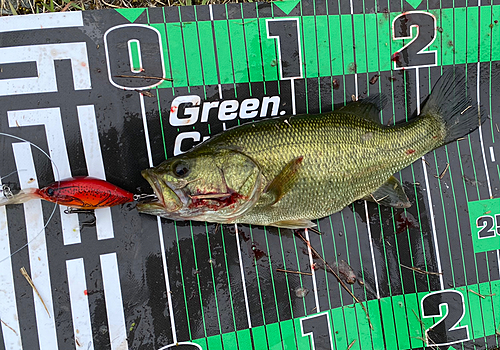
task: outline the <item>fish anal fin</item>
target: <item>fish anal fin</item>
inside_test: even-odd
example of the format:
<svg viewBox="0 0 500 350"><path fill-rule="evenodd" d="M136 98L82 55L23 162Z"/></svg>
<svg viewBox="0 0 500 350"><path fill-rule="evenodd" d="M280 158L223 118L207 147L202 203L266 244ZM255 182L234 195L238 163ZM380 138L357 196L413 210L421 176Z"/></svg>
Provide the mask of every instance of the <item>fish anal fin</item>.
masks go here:
<svg viewBox="0 0 500 350"><path fill-rule="evenodd" d="M374 202L381 205L388 206L396 208L409 208L411 204L408 198L405 193L403 188L400 182L392 175L383 185L374 192L369 195L365 196L363 199Z"/></svg>
<svg viewBox="0 0 500 350"><path fill-rule="evenodd" d="M380 118L380 112L384 107L387 103L388 99L386 95L377 93L368 97L354 102L350 102L336 111L337 112L352 114L354 114L375 122L379 124L381 123Z"/></svg>
<svg viewBox="0 0 500 350"><path fill-rule="evenodd" d="M294 229L298 229L311 228L317 226L312 221L304 219L298 219L294 220L287 220L275 222L271 224L268 225L282 228Z"/></svg>
<svg viewBox="0 0 500 350"><path fill-rule="evenodd" d="M291 188L295 183L297 179L297 174L301 166L303 160L303 156L295 158L285 165L278 175L268 184L264 190L264 193L270 196L270 205L277 203Z"/></svg>

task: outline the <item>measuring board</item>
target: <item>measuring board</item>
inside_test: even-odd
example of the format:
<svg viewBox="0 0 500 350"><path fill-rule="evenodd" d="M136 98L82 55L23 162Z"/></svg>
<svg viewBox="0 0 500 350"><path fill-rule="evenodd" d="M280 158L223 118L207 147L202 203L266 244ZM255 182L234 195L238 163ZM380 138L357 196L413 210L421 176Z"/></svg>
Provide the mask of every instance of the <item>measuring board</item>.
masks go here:
<svg viewBox="0 0 500 350"><path fill-rule="evenodd" d="M139 171L183 152L230 127L274 116L327 112L349 101L383 92L390 100L379 116L382 124L393 124L414 117L444 69L453 66L466 72L470 95L488 118L481 128L462 139L437 149L397 174L412 204L411 209L393 209L359 201L330 216L316 221L322 236L310 231L301 233L330 265L349 264L358 280L347 287L363 304L370 317L293 231L271 227L169 221L137 213L134 203L95 211L95 220L88 214L64 214L64 207L37 200L0 208L0 348L12 350L25 349L240 349L497 349L500 345L500 169L498 165L500 126L500 0L384 1L296 0L279 2L73 12L0 18L0 172L3 184L14 190L47 185L58 179L82 175L103 178L133 193L152 193ZM39 298L19 270L25 267L39 293ZM284 273L276 269L305 273Z"/></svg>

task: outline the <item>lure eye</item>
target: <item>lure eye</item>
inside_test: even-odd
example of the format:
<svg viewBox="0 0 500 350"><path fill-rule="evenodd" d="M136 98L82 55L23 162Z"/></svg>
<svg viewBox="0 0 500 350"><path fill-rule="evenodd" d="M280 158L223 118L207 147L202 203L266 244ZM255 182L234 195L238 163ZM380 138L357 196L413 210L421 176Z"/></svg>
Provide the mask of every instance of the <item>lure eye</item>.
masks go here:
<svg viewBox="0 0 500 350"><path fill-rule="evenodd" d="M188 175L190 171L189 166L187 163L181 161L176 163L173 166L173 171L176 176L180 178L182 178Z"/></svg>
<svg viewBox="0 0 500 350"><path fill-rule="evenodd" d="M52 188L48 188L46 192L48 196L53 196L54 194L54 190Z"/></svg>

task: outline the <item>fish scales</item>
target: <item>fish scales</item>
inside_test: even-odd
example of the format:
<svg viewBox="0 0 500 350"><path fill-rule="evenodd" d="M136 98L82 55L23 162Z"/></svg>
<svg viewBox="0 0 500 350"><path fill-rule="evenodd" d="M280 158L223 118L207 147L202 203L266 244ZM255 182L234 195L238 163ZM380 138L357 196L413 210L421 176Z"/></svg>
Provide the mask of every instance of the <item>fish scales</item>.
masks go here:
<svg viewBox="0 0 500 350"><path fill-rule="evenodd" d="M205 146L213 150L230 145L253 159L261 166L263 175L267 181L272 181L290 159L303 156L303 163L295 187L277 203L270 208L257 204L255 208L235 221L238 222L265 222L269 223L292 219L311 219L325 216L340 209L380 187L392 174L409 165L443 141L440 126L431 118L423 119L401 126L386 127L356 115L332 114L313 116L301 116L271 120L252 125L246 125L228 133L224 133ZM374 135L368 140L364 137L368 132Z"/></svg>

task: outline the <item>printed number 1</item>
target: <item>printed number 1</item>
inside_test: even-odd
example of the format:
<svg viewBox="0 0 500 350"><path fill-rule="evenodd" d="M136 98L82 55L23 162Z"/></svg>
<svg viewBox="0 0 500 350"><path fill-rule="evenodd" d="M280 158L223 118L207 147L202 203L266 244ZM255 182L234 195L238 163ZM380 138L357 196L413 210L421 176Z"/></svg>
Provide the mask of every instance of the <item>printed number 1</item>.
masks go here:
<svg viewBox="0 0 500 350"><path fill-rule="evenodd" d="M425 331L425 336L427 345L434 346L442 346L469 340L469 330L467 325L458 327L457 326L464 317L465 311L464 296L458 291L450 290L440 291L429 294L423 297L421 301L422 318L438 317L442 317L439 321ZM446 312L443 317L441 310L443 304L446 308Z"/></svg>
<svg viewBox="0 0 500 350"><path fill-rule="evenodd" d="M302 65L299 28L299 19L293 19L285 18L283 19L270 19L266 21L268 38L275 38L277 39L280 73L280 78L283 79L302 78Z"/></svg>
<svg viewBox="0 0 500 350"><path fill-rule="evenodd" d="M300 320L301 327L301 331L303 336L311 336L312 350L325 350L329 349L333 350L332 334L330 326L329 315L328 313L322 313L307 317Z"/></svg>

